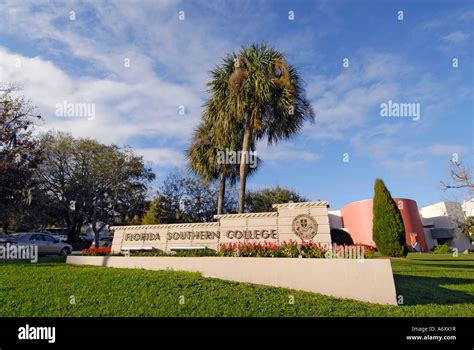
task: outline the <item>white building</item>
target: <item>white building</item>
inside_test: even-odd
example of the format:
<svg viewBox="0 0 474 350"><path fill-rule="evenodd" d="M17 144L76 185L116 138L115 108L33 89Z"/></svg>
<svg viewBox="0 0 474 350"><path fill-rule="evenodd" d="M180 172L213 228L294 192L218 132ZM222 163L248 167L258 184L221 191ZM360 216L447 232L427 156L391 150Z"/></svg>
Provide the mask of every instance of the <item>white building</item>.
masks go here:
<svg viewBox="0 0 474 350"><path fill-rule="evenodd" d="M342 219L342 215L340 210L331 210L333 211L328 211L329 221L330 226L331 228L335 228L342 229L343 227Z"/></svg>
<svg viewBox="0 0 474 350"><path fill-rule="evenodd" d="M435 245L447 243L450 247L458 249L461 252L474 248L470 240L462 231L463 225L466 217L465 213L470 214L474 207L473 200L463 203L463 207L459 202L442 202L424 207L419 210L422 220L424 228L426 241L430 250ZM464 203L473 203L467 205ZM464 209L467 208L469 212Z"/></svg>
<svg viewBox="0 0 474 350"><path fill-rule="evenodd" d="M466 217L474 217L474 198L471 199L467 201L464 201L462 205L462 209Z"/></svg>

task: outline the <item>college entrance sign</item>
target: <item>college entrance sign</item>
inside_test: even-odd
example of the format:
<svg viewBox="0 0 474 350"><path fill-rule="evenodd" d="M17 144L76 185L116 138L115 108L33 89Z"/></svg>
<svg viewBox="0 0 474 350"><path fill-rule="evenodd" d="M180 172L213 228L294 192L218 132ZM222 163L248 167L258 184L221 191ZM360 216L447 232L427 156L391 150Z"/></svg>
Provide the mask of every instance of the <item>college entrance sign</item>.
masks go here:
<svg viewBox="0 0 474 350"><path fill-rule="evenodd" d="M314 202L307 202L280 204L274 204L273 208L277 211L256 213L234 214L215 215L216 222L202 223L152 225L120 226L111 227L114 231L114 238L112 248L112 252L119 252L123 250L155 249L166 251L177 249L207 248L217 250L220 243L252 242L261 242L265 241L277 243L292 240L301 242L311 240L327 247L331 245L330 230L328 212L329 203L325 201L318 201Z"/></svg>
<svg viewBox="0 0 474 350"><path fill-rule="evenodd" d="M132 256L68 256L67 264L104 266L108 267L200 272L204 277L300 290L342 298L346 298L375 303L397 305L395 285L389 259L344 259L320 258L314 259L246 257L226 257L212 256L208 257ZM123 251L157 249L165 251L202 248L218 249L220 243L255 242L271 242L278 243L291 240L299 242L312 240L331 250L331 242L327 201L273 204L274 212L216 215L216 222L160 225L122 226L113 227L114 235L112 250L117 253Z"/></svg>

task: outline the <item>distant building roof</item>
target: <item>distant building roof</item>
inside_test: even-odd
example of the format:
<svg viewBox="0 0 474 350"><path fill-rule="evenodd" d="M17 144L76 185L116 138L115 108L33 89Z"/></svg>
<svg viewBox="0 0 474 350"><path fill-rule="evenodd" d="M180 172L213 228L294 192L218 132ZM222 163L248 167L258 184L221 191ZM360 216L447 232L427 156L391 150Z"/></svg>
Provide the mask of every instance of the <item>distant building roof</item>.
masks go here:
<svg viewBox="0 0 474 350"><path fill-rule="evenodd" d="M453 229L441 228L432 228L431 231L431 235L433 239L449 239L454 238L454 231Z"/></svg>
<svg viewBox="0 0 474 350"><path fill-rule="evenodd" d="M436 226L434 224L434 220L431 218L422 218L422 222L423 226L427 228L432 227Z"/></svg>

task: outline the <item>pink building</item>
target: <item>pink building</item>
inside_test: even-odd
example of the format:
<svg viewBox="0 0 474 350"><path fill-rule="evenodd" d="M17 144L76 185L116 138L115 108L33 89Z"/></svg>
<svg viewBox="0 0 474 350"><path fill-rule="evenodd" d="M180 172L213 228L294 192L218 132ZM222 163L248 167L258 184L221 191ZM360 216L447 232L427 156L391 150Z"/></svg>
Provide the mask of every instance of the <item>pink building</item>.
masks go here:
<svg viewBox="0 0 474 350"><path fill-rule="evenodd" d="M342 225L349 233L355 243L369 244L376 246L372 238L373 201L370 199L350 203L341 209ZM417 204L414 200L403 198L394 198L400 210L405 227L406 237L406 241L408 245L413 246L417 245L419 250L426 252L428 248L424 234L424 230L418 209Z"/></svg>

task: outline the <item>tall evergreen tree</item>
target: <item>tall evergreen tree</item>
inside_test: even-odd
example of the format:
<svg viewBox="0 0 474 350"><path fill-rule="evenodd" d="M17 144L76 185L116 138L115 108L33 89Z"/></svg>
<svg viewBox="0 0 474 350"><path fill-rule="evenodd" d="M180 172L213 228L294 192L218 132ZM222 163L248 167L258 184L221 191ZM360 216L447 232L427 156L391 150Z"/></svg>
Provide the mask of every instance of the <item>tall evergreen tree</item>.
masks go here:
<svg viewBox="0 0 474 350"><path fill-rule="evenodd" d="M373 213L373 239L376 244L378 251L384 256L399 257L406 256L407 252L404 224L398 207L384 183L381 179L377 179L374 188Z"/></svg>

